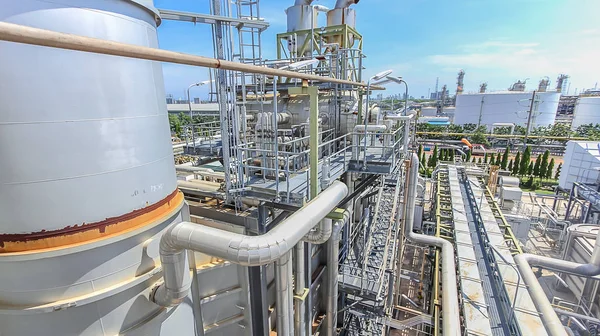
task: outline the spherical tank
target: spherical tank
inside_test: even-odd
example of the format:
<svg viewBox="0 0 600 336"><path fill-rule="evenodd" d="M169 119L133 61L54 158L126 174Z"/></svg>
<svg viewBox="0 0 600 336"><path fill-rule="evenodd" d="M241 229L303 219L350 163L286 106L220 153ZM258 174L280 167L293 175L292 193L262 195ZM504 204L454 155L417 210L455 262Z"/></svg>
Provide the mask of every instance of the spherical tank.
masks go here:
<svg viewBox="0 0 600 336"><path fill-rule="evenodd" d="M532 93L522 92L498 92L494 93L461 94L457 96L454 118L454 123L460 125L469 123L476 124L480 123L489 127L496 123L513 123L517 125L526 126L532 97ZM535 112L532 117L531 122L531 127L546 126L550 125L554 123L560 95L560 93L552 92L541 92L536 94Z"/></svg>
<svg viewBox="0 0 600 336"><path fill-rule="evenodd" d="M0 215L0 230L3 244L6 240L53 235L64 230L83 229L125 215L129 215L165 201L174 194L176 185L161 63L5 42L0 42ZM157 17L153 10L143 5L153 1L134 1L64 0L58 1L21 0L4 2L0 8L0 20L33 27L150 47L158 47L156 29Z"/></svg>
<svg viewBox="0 0 600 336"><path fill-rule="evenodd" d="M593 124L600 124L600 96L595 96L591 97L580 97L575 108L574 113L574 118L572 124L572 129L575 129L582 125Z"/></svg>

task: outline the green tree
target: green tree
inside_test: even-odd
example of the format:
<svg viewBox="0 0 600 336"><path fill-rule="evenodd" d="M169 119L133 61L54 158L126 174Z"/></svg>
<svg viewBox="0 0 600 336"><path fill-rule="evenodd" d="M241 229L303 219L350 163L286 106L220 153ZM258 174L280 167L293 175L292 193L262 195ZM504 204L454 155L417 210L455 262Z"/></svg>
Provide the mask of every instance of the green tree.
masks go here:
<svg viewBox="0 0 600 336"><path fill-rule="evenodd" d="M438 149L437 145L435 145L432 153L429 158L428 166L433 168L437 166L438 156Z"/></svg>
<svg viewBox="0 0 600 336"><path fill-rule="evenodd" d="M521 154L520 152L517 152L516 156L513 163L512 171L513 175L517 175L519 174L519 170L521 159L520 160Z"/></svg>
<svg viewBox="0 0 600 336"><path fill-rule="evenodd" d="M496 157L495 165L499 167L501 166L501 159L502 159L500 154L498 152L498 155Z"/></svg>
<svg viewBox="0 0 600 336"><path fill-rule="evenodd" d="M478 159L478 164L482 164L482 159L480 156Z"/></svg>
<svg viewBox="0 0 600 336"><path fill-rule="evenodd" d="M525 175L529 166L531 159L531 147L527 146L521 158L521 160L519 168L519 174L521 175Z"/></svg>
<svg viewBox="0 0 600 336"><path fill-rule="evenodd" d="M513 171L513 159L510 159L509 164L507 166L507 170L511 172Z"/></svg>
<svg viewBox="0 0 600 336"><path fill-rule="evenodd" d="M534 167L533 172L534 176L539 177L540 175L540 168L542 160L542 156L541 154L536 158Z"/></svg>
<svg viewBox="0 0 600 336"><path fill-rule="evenodd" d="M546 174L546 178L549 179L553 178L552 177L553 169L554 169L555 161L553 157L549 162Z"/></svg>
<svg viewBox="0 0 600 336"><path fill-rule="evenodd" d="M181 122L177 115L169 114L168 116L171 132L176 134L179 137L181 134L182 129L181 126Z"/></svg>
<svg viewBox="0 0 600 336"><path fill-rule="evenodd" d="M533 162L530 162L527 173L527 175L531 176L533 172L534 166Z"/></svg>
<svg viewBox="0 0 600 336"><path fill-rule="evenodd" d="M484 132L479 132L479 130L477 130L470 138L471 142L475 144L482 144L486 146L488 146L490 145Z"/></svg>
<svg viewBox="0 0 600 336"><path fill-rule="evenodd" d="M472 163L476 163L476 159L478 158L474 157L472 159Z"/></svg>
<svg viewBox="0 0 600 336"><path fill-rule="evenodd" d="M421 155L421 162L424 167L427 168L426 152L425 154L424 150Z"/></svg>
<svg viewBox="0 0 600 336"><path fill-rule="evenodd" d="M549 160L549 151L547 150L543 153L542 160L540 166L540 176L541 178L545 178L546 176Z"/></svg>
<svg viewBox="0 0 600 336"><path fill-rule="evenodd" d="M437 161L435 162L443 161L444 157L443 159L443 154L445 150L446 149L441 148L443 149L439 149L438 154Z"/></svg>
<svg viewBox="0 0 600 336"><path fill-rule="evenodd" d="M471 160L472 154L470 150L469 149L466 153L466 162L472 161Z"/></svg>
<svg viewBox="0 0 600 336"><path fill-rule="evenodd" d="M502 158L501 165L500 165L503 170L506 170L507 168L508 161L510 152L508 147L506 147L504 152L502 156Z"/></svg>
<svg viewBox="0 0 600 336"><path fill-rule="evenodd" d="M559 164L556 170L554 177L554 179L559 179L562 167L562 163L559 163Z"/></svg>
<svg viewBox="0 0 600 336"><path fill-rule="evenodd" d="M490 165L494 165L495 163L495 157L494 153L491 153L490 156Z"/></svg>
<svg viewBox="0 0 600 336"><path fill-rule="evenodd" d="M421 157L421 156L423 152L423 146L421 145L419 145L417 155L420 159Z"/></svg>
<svg viewBox="0 0 600 336"><path fill-rule="evenodd" d="M483 159L483 161L484 163L488 163L488 155L489 154L485 153Z"/></svg>

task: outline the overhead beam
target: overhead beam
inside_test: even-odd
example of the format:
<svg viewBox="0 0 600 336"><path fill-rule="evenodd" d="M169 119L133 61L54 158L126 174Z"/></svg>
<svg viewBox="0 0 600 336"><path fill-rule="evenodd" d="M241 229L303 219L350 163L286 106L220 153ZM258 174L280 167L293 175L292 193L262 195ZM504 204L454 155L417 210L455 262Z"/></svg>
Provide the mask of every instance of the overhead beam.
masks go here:
<svg viewBox="0 0 600 336"><path fill-rule="evenodd" d="M244 27L249 28L257 28L263 31L269 27L269 23L262 20L252 20L240 18L235 18L216 15L197 13L162 9L158 9L162 20L168 20L190 22L208 24L213 24L219 21L219 22L235 26L240 28Z"/></svg>
<svg viewBox="0 0 600 336"><path fill-rule="evenodd" d="M258 66L182 53L99 39L57 32L4 22L0 22L0 40L19 43L102 54L163 62L229 70L267 75L302 79L316 81L354 86L366 87L365 83L356 82L309 74Z"/></svg>

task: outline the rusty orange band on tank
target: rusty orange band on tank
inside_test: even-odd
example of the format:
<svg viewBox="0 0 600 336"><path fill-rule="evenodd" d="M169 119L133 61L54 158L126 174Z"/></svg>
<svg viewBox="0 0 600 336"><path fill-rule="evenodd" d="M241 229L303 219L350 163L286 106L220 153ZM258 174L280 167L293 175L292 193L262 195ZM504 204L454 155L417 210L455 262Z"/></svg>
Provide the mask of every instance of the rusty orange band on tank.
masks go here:
<svg viewBox="0 0 600 336"><path fill-rule="evenodd" d="M158 202L141 209L135 210L127 214L115 217L109 218L99 222L72 226L57 230L47 231L43 231L25 234L0 234L0 254L18 252L41 252L45 250L59 249L92 242L128 232L153 223L160 219L169 215L182 204L184 197L177 189L165 198Z"/></svg>

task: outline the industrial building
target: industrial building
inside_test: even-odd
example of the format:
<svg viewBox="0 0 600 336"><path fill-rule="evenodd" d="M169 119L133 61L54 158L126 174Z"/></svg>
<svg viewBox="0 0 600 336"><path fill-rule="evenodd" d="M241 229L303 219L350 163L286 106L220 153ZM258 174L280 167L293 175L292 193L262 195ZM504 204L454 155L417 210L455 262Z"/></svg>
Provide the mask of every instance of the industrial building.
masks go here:
<svg viewBox="0 0 600 336"><path fill-rule="evenodd" d="M370 98L373 90L407 83L390 69L365 79L363 70L370 65L362 48L364 36L356 29L362 1L344 0L314 6L312 0L291 0L286 13L287 31L277 33L278 60L263 60L261 35L270 25L260 16L261 2L211 0L209 13L194 13L155 8L152 0L18 0L0 5L0 194L0 336L176 335L183 336L278 335L282 336L425 335L592 335L599 325L596 280L600 272L600 240L586 241L586 253L577 255L581 237L589 238L597 231L574 235L574 224L598 224L600 209L598 181L581 179L594 165L573 167L574 182L548 197L525 193L495 165L468 163L458 150L423 174L415 137L416 113L384 114ZM215 120L199 123L192 118L203 110L188 100L190 123L184 126L182 143L172 144L161 62L210 69L210 89L217 101ZM476 105L482 124L496 122L492 101L513 109L533 99L537 125L551 120L547 112L559 102L556 93L457 95L457 111L442 112L472 121L471 103ZM166 19L211 26L214 58L161 50L156 31ZM175 165L175 147L192 160ZM573 144L568 154L574 161L582 144ZM16 97L29 97L34 91L37 98L24 105ZM186 113L184 103L176 113Z"/></svg>

